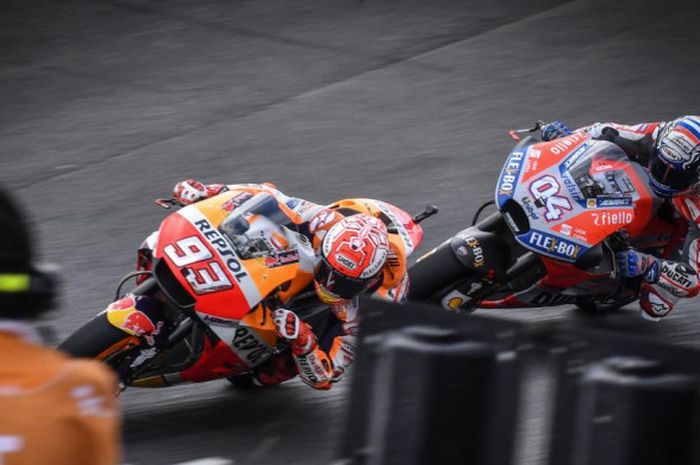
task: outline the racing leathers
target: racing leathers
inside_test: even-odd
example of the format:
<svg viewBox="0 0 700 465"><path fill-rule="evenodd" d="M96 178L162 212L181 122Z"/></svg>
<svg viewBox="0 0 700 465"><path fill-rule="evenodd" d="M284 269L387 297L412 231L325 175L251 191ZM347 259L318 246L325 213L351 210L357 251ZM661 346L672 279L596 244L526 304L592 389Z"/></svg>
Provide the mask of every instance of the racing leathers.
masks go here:
<svg viewBox="0 0 700 465"><path fill-rule="evenodd" d="M120 427L115 395L117 387L115 375L108 369L95 361L71 359L60 353L41 346L32 326L15 320L0 320L0 462L4 465L68 464L75 465L116 465L119 460Z"/></svg>
<svg viewBox="0 0 700 465"><path fill-rule="evenodd" d="M316 291L320 299L328 304L337 320L332 336L329 340L318 341L310 327L284 306L299 292L309 288L313 282L313 269L301 271L285 292L278 294L283 306L272 313L278 337L289 340L293 362L289 364L289 355L285 353L274 356L255 369L255 384L271 385L285 381L299 374L303 382L317 389L329 389L335 381L339 381L354 358L358 323L358 297L342 299L321 295L324 291L317 287ZM247 192L252 195L267 194L275 198L279 208L296 230L308 238L318 256L322 241L326 233L346 215L357 213L367 213L373 216L386 206L382 201L367 199L358 199L348 208L347 204L325 206L285 195L272 184L218 184L204 185L191 179L177 184L174 191L175 198L186 205L231 190ZM380 282L369 291L377 291L397 301L405 300L408 290L408 275L406 271L406 252L398 235L389 233L389 257L384 265ZM155 250L157 242L157 233L153 233L144 243L139 252L139 267L148 269L151 251Z"/></svg>
<svg viewBox="0 0 700 465"><path fill-rule="evenodd" d="M665 200L673 206L674 214L673 219L675 227L681 231L687 231L687 235L678 233L677 239L667 246L660 257L642 253L632 249L619 254L618 261L622 275L626 277L641 277L640 296L640 307L644 318L655 321L669 314L677 301L682 298L689 298L697 295L700 288L697 274L700 267L700 192L696 185ZM657 139L666 122L656 122L633 125L625 125L607 122L601 122L577 130L586 132L594 138L613 142L624 150L631 160L647 167L654 154ZM560 127L555 127L556 132L562 131Z"/></svg>

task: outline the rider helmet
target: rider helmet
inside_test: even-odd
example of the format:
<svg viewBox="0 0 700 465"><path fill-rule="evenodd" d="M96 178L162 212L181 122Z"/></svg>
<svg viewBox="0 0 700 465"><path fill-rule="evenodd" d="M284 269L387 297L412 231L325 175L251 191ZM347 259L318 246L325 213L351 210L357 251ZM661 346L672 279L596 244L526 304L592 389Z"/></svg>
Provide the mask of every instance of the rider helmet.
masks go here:
<svg viewBox="0 0 700 465"><path fill-rule="evenodd" d="M686 190L698 182L698 171L700 167L700 116L684 116L675 120L667 122L661 129L654 148L654 155L649 165L650 185L656 194L662 197L670 197Z"/></svg>
<svg viewBox="0 0 700 465"><path fill-rule="evenodd" d="M31 319L36 317L41 313L51 308L55 291L56 279L51 273L39 269L33 263L32 242L28 226L19 208L9 194L0 189L0 318L19 319Z"/></svg>
<svg viewBox="0 0 700 465"><path fill-rule="evenodd" d="M331 227L324 237L321 245L319 259L315 268L314 283L318 296L324 303L331 304L344 300L351 299L379 284L383 277L383 268L388 255L388 233L385 224L371 215L361 213L343 218Z"/></svg>

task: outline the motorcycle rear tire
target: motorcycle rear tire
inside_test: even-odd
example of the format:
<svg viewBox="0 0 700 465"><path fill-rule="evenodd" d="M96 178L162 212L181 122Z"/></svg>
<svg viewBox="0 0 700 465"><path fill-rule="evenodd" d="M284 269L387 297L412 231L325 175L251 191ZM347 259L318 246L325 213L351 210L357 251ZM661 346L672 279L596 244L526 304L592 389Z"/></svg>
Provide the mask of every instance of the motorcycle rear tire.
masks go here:
<svg viewBox="0 0 700 465"><path fill-rule="evenodd" d="M75 357L84 358L90 358L102 360L118 352L119 348L127 344L130 340L134 340L136 336L132 336L120 330L107 321L107 317L104 313L96 316L82 326L57 347L59 349Z"/></svg>
<svg viewBox="0 0 700 465"><path fill-rule="evenodd" d="M580 311L590 314L595 314L611 312L617 311L625 306L630 304L636 301L636 298L631 298L631 299L619 302L612 304L588 303L579 303L575 304L576 308Z"/></svg>
<svg viewBox="0 0 700 465"><path fill-rule="evenodd" d="M470 279L469 272L457 259L448 241L442 244L429 254L409 268L410 283L408 300L418 302L439 303L449 286L455 286Z"/></svg>

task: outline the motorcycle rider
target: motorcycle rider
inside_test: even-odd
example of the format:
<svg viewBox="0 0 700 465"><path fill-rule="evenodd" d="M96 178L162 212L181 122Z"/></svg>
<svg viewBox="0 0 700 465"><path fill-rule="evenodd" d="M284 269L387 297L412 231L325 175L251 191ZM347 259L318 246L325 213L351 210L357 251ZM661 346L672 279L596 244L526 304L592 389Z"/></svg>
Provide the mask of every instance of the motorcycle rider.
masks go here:
<svg viewBox="0 0 700 465"><path fill-rule="evenodd" d="M110 465L118 463L120 429L115 397L116 379L109 369L94 361L74 360L56 351L41 346L38 335L31 324L50 309L55 287L54 277L32 265L32 243L27 226L18 208L7 194L0 190L0 413L0 463L7 465L68 464Z"/></svg>
<svg viewBox="0 0 700 465"><path fill-rule="evenodd" d="M270 194L277 202L277 206L297 229L308 238L316 253L316 261L313 273L313 286L319 299L330 307L337 320L337 333L323 349L308 324L300 320L293 311L282 308L273 311L273 320L278 336L290 342L292 364L287 354L279 354L256 368L252 380L255 385L279 384L299 374L303 382L317 389L329 389L333 383L339 381L354 357L358 323L358 298L360 294L380 290L389 291L396 301L404 301L408 291L408 275L406 271L406 252L380 219L382 209L380 200L362 199L363 206L350 204L327 207L301 199L287 196L271 184L205 184L191 179L176 183L172 197L185 206L230 190L242 190L251 194ZM157 236L155 232L146 240L139 253L140 269L149 269L151 251L155 249Z"/></svg>
<svg viewBox="0 0 700 465"><path fill-rule="evenodd" d="M647 168L651 190L660 198L670 203L675 211L674 220L676 228L686 228L688 237L675 244L675 250L684 261L663 259L630 248L617 254L618 263L623 277L641 277L640 302L643 317L656 322L669 313L680 298L689 298L697 295L700 288L697 274L700 266L700 187L698 178L700 171L700 116L682 116L670 121L628 125L606 122L601 122L576 130L586 132L596 139L611 141L621 147L629 157ZM542 126L542 139L547 141L572 134L571 130L560 120Z"/></svg>

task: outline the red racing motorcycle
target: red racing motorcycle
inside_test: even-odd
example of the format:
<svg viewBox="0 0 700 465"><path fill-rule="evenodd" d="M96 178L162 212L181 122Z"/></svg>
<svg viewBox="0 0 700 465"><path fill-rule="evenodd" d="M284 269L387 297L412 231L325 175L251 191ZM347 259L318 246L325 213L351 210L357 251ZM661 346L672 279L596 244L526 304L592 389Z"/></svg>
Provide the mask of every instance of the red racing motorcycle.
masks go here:
<svg viewBox="0 0 700 465"><path fill-rule="evenodd" d="M75 356L95 358L110 366L118 373L122 386L161 387L188 382L202 382L226 377L236 385L244 384L270 357L289 351L289 344L276 336L270 311L282 307L293 310L312 327L323 348L338 332L340 323L318 298L313 288L314 250L307 237L295 227L279 208L276 199L265 193L253 194L241 187L185 207L165 218L160 227L151 269L130 274L124 279L139 276L139 284L126 295L117 290L117 300L77 330L60 345L61 349ZM423 234L419 221L437 212L433 207L413 217L389 203L375 201L381 211L376 213L387 226L391 240L399 240L408 255L420 244ZM347 204L364 204L361 198L334 203L330 208L340 208ZM157 203L168 208L178 202L160 199Z"/></svg>
<svg viewBox="0 0 700 465"><path fill-rule="evenodd" d="M518 142L505 161L496 186L495 200L482 206L475 216L472 226L461 231L421 257L409 271L411 282L409 300L434 302L454 311L468 312L478 308L535 307L571 304L587 310L621 307L638 299L639 280L622 279L617 268L615 252L630 245L639 250L666 258L684 238L686 232L673 223L673 209L652 193L647 183L648 175L644 167L630 160L623 150L610 142L593 139L583 131L549 142L540 141L531 136L521 138L521 134L538 131L543 123L539 122L534 128L511 131L511 136ZM495 203L498 211L478 222L479 213L490 203Z"/></svg>

